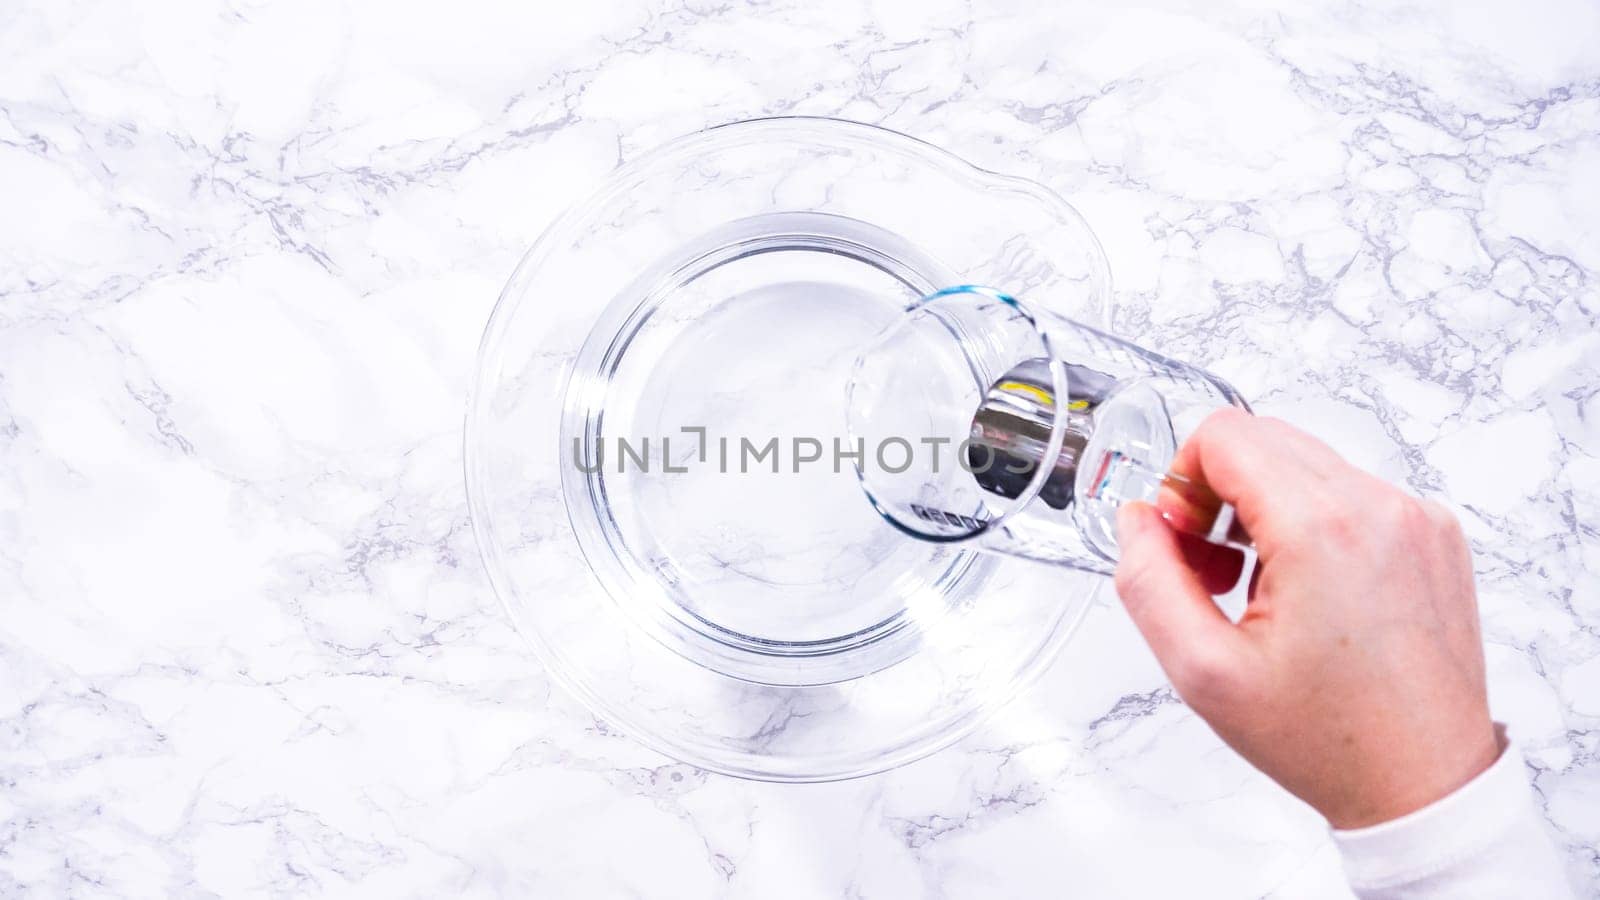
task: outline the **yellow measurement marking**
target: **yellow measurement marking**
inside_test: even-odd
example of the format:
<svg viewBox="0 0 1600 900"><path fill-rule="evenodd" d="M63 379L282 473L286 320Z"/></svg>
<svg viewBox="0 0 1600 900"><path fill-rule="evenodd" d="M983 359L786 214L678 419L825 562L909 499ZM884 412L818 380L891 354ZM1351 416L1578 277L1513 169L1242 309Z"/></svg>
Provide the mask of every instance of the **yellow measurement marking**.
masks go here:
<svg viewBox="0 0 1600 900"><path fill-rule="evenodd" d="M1006 391L1019 392L1029 395L1045 405L1054 405L1054 399L1053 394L1035 385L1016 381L1003 381L997 386L999 390ZM1080 399L1068 403L1068 410L1079 411L1087 409L1089 405L1087 400Z"/></svg>
<svg viewBox="0 0 1600 900"><path fill-rule="evenodd" d="M1003 391L1020 392L1033 397L1043 404L1050 405L1054 403L1053 395L1048 391L1031 384L1015 381L1003 381L997 387Z"/></svg>

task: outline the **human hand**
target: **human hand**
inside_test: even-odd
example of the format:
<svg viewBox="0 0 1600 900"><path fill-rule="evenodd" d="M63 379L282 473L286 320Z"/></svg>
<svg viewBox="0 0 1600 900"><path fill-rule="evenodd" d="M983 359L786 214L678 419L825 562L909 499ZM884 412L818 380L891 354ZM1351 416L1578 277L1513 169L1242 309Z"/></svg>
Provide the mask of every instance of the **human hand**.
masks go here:
<svg viewBox="0 0 1600 900"><path fill-rule="evenodd" d="M1471 780L1495 761L1501 749L1487 706L1485 671L1470 556L1458 523L1443 506L1417 499L1345 462L1327 445L1280 421L1228 409L1210 416L1180 449L1172 469L1204 483L1232 505L1259 553L1250 601L1240 622L1230 623L1211 598L1238 578L1239 553L1178 534L1151 504L1126 503L1118 515L1117 592L1181 697L1241 756L1345 830L1386 821L1428 805Z"/></svg>

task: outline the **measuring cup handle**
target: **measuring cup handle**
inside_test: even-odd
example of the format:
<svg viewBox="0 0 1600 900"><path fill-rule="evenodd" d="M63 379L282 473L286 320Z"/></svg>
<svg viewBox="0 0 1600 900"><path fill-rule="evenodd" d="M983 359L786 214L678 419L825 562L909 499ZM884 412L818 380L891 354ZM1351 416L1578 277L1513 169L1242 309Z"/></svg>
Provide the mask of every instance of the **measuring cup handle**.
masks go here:
<svg viewBox="0 0 1600 900"><path fill-rule="evenodd" d="M1177 473L1158 471L1117 450L1106 451L1091 484L1089 499L1108 501L1118 504L1132 500L1152 503L1162 511L1163 516L1175 530L1203 538L1210 542L1242 550L1253 549L1253 542L1238 519L1235 509L1204 484Z"/></svg>
<svg viewBox="0 0 1600 900"><path fill-rule="evenodd" d="M1177 530L1204 538L1209 542L1244 550L1253 549L1253 542L1240 521L1233 505L1222 500L1205 484L1172 472L1160 474L1161 490L1167 502L1156 502L1166 520Z"/></svg>

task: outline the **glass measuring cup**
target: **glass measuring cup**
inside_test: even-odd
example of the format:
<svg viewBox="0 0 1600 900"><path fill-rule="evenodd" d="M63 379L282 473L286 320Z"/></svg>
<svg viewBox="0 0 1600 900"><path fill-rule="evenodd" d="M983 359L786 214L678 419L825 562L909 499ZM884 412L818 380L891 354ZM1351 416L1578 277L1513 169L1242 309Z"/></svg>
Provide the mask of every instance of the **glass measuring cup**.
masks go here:
<svg viewBox="0 0 1600 900"><path fill-rule="evenodd" d="M1168 470L1179 446L1216 408L1249 406L1230 385L1215 376L1064 317L1033 308L993 288L969 285L945 289L914 304L859 354L847 390L847 423L862 487L881 516L907 535L934 542L969 542L976 548L1109 575L1117 561L1116 509L1127 500L1158 502L1171 525L1216 543L1243 549L1250 545L1230 507L1204 486Z"/></svg>

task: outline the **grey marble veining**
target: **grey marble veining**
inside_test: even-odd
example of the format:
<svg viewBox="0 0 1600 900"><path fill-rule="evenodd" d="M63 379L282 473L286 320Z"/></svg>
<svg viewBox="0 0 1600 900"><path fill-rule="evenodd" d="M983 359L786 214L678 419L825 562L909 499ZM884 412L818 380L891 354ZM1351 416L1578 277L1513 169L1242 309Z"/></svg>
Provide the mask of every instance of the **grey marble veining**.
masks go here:
<svg viewBox="0 0 1600 900"><path fill-rule="evenodd" d="M1357 462L1459 511L1476 555L1494 708L1523 746L1575 883L1600 892L1600 55L1600 9L1583 0L1422 6L1160 3L1129 11L1084 4L921 2L322 4L318 2L25 3L0 10L0 659L0 893L80 896L421 895L878 897L1061 896L1347 897L1323 824L1226 750L1173 695L1121 611L1099 608L1042 683L959 746L890 774L832 785L768 786L704 774L637 747L550 684L494 605L473 545L459 476L461 406L481 328L503 280L544 224L625 160L668 138L722 121L784 113L853 117L918 135L988 167L1042 180L1078 205L1107 246L1118 288L1120 333L1223 374L1267 412L1310 428Z"/></svg>

